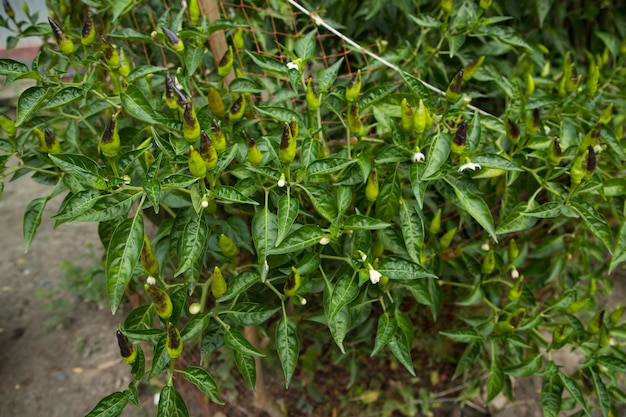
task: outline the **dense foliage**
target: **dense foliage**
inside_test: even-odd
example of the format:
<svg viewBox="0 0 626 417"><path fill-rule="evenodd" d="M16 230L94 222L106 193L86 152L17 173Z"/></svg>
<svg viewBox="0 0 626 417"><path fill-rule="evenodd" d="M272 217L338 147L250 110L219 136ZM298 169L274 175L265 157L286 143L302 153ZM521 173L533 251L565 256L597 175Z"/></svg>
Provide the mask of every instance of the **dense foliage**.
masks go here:
<svg viewBox="0 0 626 417"><path fill-rule="evenodd" d="M319 16L383 57L385 62L354 52L332 59L320 52L343 49L344 41L286 2L272 1L269 10L234 8L227 18L210 22L194 0L184 8L176 1L86 0L79 6L53 0L49 23L17 22L9 0L4 2L8 18L0 23L14 30L9 46L26 36L39 36L46 41L32 64L0 59L0 72L8 83L24 78L37 81L18 98L15 117L0 116L0 193L5 181L32 174L32 180L52 186L49 196L31 201L24 216L24 239L28 250L49 199L64 198L55 223L96 222L105 252L106 291L113 313L129 292L140 292L147 302L129 313L117 333L120 350L136 379L127 390L105 397L89 415L117 415L129 401L138 404L137 384L165 374L158 415L186 415L185 402L172 383L177 376L192 382L215 403L221 403L219 388L205 366L176 366L183 349L199 348L203 357L227 348L244 380L254 389L257 357L277 358L288 387L298 363L302 333L329 332L340 352L394 356L410 375L415 373L411 350L421 331L414 326L415 313L437 319L450 309L445 337L465 345L454 376L468 379L471 394L484 383L487 402L511 390L510 377L543 376L541 404L545 416L557 416L562 408L587 416L596 408L606 417L626 396L618 384L625 367L623 309L602 304L626 255L624 147L626 15L610 2L492 1L484 0L319 2ZM558 349L575 349L585 357L576 374L566 374L551 356ZM223 56L212 56L208 35L226 32L229 46ZM243 330L253 325L273 340L266 350L252 344Z"/></svg>

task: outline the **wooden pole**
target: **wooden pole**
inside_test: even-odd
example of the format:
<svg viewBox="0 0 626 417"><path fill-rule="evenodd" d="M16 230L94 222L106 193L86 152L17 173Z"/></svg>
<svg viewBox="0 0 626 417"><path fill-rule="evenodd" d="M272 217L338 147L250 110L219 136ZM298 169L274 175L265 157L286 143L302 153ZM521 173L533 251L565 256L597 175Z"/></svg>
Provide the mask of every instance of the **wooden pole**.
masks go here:
<svg viewBox="0 0 626 417"><path fill-rule="evenodd" d="M223 29L218 31L214 32L209 36L209 42L214 58L216 66L227 51L229 49ZM202 14L206 15L210 23L213 22L221 18L217 0L200 0L199 2ZM231 69L230 73L224 78L224 85L227 86L235 77L234 71Z"/></svg>

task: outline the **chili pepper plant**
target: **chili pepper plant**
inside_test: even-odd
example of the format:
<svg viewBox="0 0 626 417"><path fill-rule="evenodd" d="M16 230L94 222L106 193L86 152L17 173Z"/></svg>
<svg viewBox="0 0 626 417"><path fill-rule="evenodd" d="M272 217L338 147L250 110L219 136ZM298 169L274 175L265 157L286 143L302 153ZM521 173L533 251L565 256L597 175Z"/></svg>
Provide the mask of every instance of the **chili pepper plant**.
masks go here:
<svg viewBox="0 0 626 417"><path fill-rule="evenodd" d="M21 175L50 186L50 194L29 203L24 216L25 250L34 239L46 205L53 197L64 201L53 218L57 223L96 222L104 251L107 297L113 314L123 305L126 293L138 292L144 301L129 312L116 333L120 351L135 379L127 390L113 393L94 406L89 416L118 415L129 402L138 404L137 385L162 377L158 415L187 415L185 401L172 382L184 378L220 405L220 388L211 375L211 357L221 350L231 351L239 373L253 390L256 382L257 356L283 370L285 389L293 382L303 339L311 332L330 334L337 351L395 357L407 375L415 373L411 350L421 333L414 320L416 313L436 322L446 310L455 314L441 336L464 347L453 377L483 387L487 404L502 392L510 396L511 379L539 375L544 379L540 401L545 416L554 417L563 409L578 415L616 415L614 406L626 398L621 386L626 365L623 307L603 304L626 257L624 151L623 147L625 42L622 12L607 4L613 20L585 46L568 47L566 36L546 47L536 32L518 32L524 23L507 15L508 2L497 1L361 2L358 11L376 39L370 48L386 58L364 58L359 48L337 59L325 59L319 45L337 46L341 37L328 37L323 13L311 20L306 13L276 21L292 37L269 39L262 14L245 16L236 8L224 19L209 21L199 0L150 2L84 0L80 5L52 0L48 22L38 23L23 3L29 21L17 21L13 12L16 0L4 0L6 16L0 23L15 32L8 46L29 35L45 41L31 64L0 58L0 73L8 83L27 78L37 82L18 97L15 115L0 115L0 191ZM578 351L584 358L575 373L567 374L551 354L562 349ZM528 1L529 19L548 25L551 1ZM181 365L181 352L199 348L203 363ZM227 46L218 57L207 41L212 34L223 34ZM403 37L378 23L391 12L403 30ZM246 337L250 328L269 337L269 345L260 347ZM354 29L360 43L372 42L349 21L342 27ZM281 2L281 10L295 5Z"/></svg>

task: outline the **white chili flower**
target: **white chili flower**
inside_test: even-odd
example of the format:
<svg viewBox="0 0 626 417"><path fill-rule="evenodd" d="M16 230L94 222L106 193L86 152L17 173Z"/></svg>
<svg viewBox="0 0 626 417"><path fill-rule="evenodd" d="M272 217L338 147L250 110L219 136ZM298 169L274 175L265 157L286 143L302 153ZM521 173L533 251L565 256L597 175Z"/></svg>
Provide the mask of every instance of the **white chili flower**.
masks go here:
<svg viewBox="0 0 626 417"><path fill-rule="evenodd" d="M481 165L476 163L472 163L468 158L465 163L458 168L458 172L462 172L466 170L467 169L469 169L473 171L479 169L481 169Z"/></svg>
<svg viewBox="0 0 626 417"><path fill-rule="evenodd" d="M370 267L369 274L370 282L373 284L378 284L382 275L381 273L374 269Z"/></svg>
<svg viewBox="0 0 626 417"><path fill-rule="evenodd" d="M303 306L307 304L307 302L306 298L302 297L300 299L300 304Z"/></svg>
<svg viewBox="0 0 626 417"><path fill-rule="evenodd" d="M151 286L157 285L156 284L156 280L153 276L149 276L147 279L147 284Z"/></svg>
<svg viewBox="0 0 626 417"><path fill-rule="evenodd" d="M603 150L602 146L600 144L596 144L594 147L594 150L596 154L598 154L602 152Z"/></svg>
<svg viewBox="0 0 626 417"><path fill-rule="evenodd" d="M481 245L481 250L485 251L489 251L490 250L490 246L488 242L486 242Z"/></svg>
<svg viewBox="0 0 626 417"><path fill-rule="evenodd" d="M207 208L209 204L210 203L206 200L202 200L201 203L201 207L203 208Z"/></svg>
<svg viewBox="0 0 626 417"><path fill-rule="evenodd" d="M511 271L511 277L514 279L518 279L520 275L518 271L514 266Z"/></svg>
<svg viewBox="0 0 626 417"><path fill-rule="evenodd" d="M201 305L198 303L192 303L189 307L189 313L193 315L194 315L199 313L201 309Z"/></svg>
<svg viewBox="0 0 626 417"><path fill-rule="evenodd" d="M299 67L297 63L293 62L291 62L287 63L287 69L292 69L299 70Z"/></svg>
<svg viewBox="0 0 626 417"><path fill-rule="evenodd" d="M421 152L415 152L412 156L412 160L414 163L421 162L425 161L425 155Z"/></svg>

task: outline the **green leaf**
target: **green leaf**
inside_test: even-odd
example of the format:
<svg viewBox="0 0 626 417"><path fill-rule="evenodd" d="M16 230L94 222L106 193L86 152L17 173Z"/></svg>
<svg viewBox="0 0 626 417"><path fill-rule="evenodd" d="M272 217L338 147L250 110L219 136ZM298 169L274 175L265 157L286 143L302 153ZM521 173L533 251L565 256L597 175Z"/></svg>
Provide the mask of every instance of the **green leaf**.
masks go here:
<svg viewBox="0 0 626 417"><path fill-rule="evenodd" d="M388 344L391 340L396 331L397 327L397 322L395 318L391 317L386 313L379 316L377 331L374 348L373 349L370 356L374 356Z"/></svg>
<svg viewBox="0 0 626 417"><path fill-rule="evenodd" d="M160 392L157 413L157 417L178 417L176 402L176 392L174 387L169 385L165 385Z"/></svg>
<svg viewBox="0 0 626 417"><path fill-rule="evenodd" d="M411 184L411 188L418 205L421 211L423 209L424 197L427 184L421 179L422 171L421 165L415 164L411 164L409 171L409 175Z"/></svg>
<svg viewBox="0 0 626 417"><path fill-rule="evenodd" d="M337 276L337 281L335 284L330 298L328 310L328 322L334 321L338 313L358 296L359 292L359 277L357 273L345 274L347 275L342 274Z"/></svg>
<svg viewBox="0 0 626 417"><path fill-rule="evenodd" d="M579 405L584 412L590 417L593 416L592 415L587 406L585 400L584 395L579 385L572 379L563 373L559 372L559 376L562 382L565 387L569 392L572 397Z"/></svg>
<svg viewBox="0 0 626 417"><path fill-rule="evenodd" d="M443 133L436 135L429 148L426 160L426 166L422 175L421 179L426 180L438 177L441 175L443 165L445 164L449 157L451 145L451 138L449 134Z"/></svg>
<svg viewBox="0 0 626 417"><path fill-rule="evenodd" d="M448 39L450 53L450 57L454 57L454 56L463 45L464 44L466 39L466 35L464 34L456 34L458 35L450 36Z"/></svg>
<svg viewBox="0 0 626 417"><path fill-rule="evenodd" d="M488 168L499 169L509 171L523 172L523 169L519 167L511 161L502 156L497 154L493 154L485 153L472 158L472 162L480 164L484 168Z"/></svg>
<svg viewBox="0 0 626 417"><path fill-rule="evenodd" d="M571 207L578 213L589 230L604 244L608 251L612 254L612 247L613 239L611 230L605 217L597 212L592 205L585 201L571 201Z"/></svg>
<svg viewBox="0 0 626 417"><path fill-rule="evenodd" d="M335 314L333 320L331 321L326 320L329 329L332 337L342 353L345 354L346 352L344 347L343 342L348 331L350 323L350 310L348 307L344 307Z"/></svg>
<svg viewBox="0 0 626 417"><path fill-rule="evenodd" d="M240 331L232 327L228 329L224 335L224 340L227 346L234 350L239 352L245 355L250 355L255 356L264 357L265 355L253 346L245 337Z"/></svg>
<svg viewBox="0 0 626 417"><path fill-rule="evenodd" d="M89 158L78 154L48 154L53 163L76 179L80 184L88 188L94 188L102 190L107 189L107 182L103 175L102 169L96 162Z"/></svg>
<svg viewBox="0 0 626 417"><path fill-rule="evenodd" d="M342 56L339 60L325 69L320 69L317 73L317 79L320 92L327 93L331 88L337 77L340 68L343 62L344 58Z"/></svg>
<svg viewBox="0 0 626 417"><path fill-rule="evenodd" d="M233 351L236 365L239 371L247 385L255 392L256 376L256 362L254 357L241 353L237 351Z"/></svg>
<svg viewBox="0 0 626 417"><path fill-rule="evenodd" d="M184 227L178 248L180 264L174 275L175 277L185 272L191 268L200 255L204 253L205 244L208 238L209 230L203 214L196 216L190 216Z"/></svg>
<svg viewBox="0 0 626 417"><path fill-rule="evenodd" d="M204 47L194 47L188 44L185 49L185 53L184 60L187 74L194 74L202 61L206 50Z"/></svg>
<svg viewBox="0 0 626 417"><path fill-rule="evenodd" d="M530 229L538 222L537 218L525 215L529 203L523 202L517 205L511 212L506 215L504 219L501 218L496 231L497 235L506 234Z"/></svg>
<svg viewBox="0 0 626 417"><path fill-rule="evenodd" d="M192 367L194 366L185 368L182 372L184 379L198 387L201 391L207 395L212 402L223 405L224 403L219 396L219 391L216 383L210 374L205 369L198 367Z"/></svg>
<svg viewBox="0 0 626 417"><path fill-rule="evenodd" d="M430 96L431 94L430 90L426 87L422 81L406 72L402 72L401 75L406 83L409 89L418 97L423 100L425 105L430 109L434 108L433 107L432 101Z"/></svg>
<svg viewBox="0 0 626 417"><path fill-rule="evenodd" d="M83 97L83 89L76 87L65 87L57 92L46 104L46 108L50 109L62 106L70 103L73 101Z"/></svg>
<svg viewBox="0 0 626 417"><path fill-rule="evenodd" d="M381 261L377 270L382 274L392 279L407 280L411 280L423 278L437 278L436 276L417 263L407 260L397 256L390 256L385 258Z"/></svg>
<svg viewBox="0 0 626 417"><path fill-rule="evenodd" d="M304 36L300 38L295 42L294 51L297 57L306 62L315 56L317 30L314 29Z"/></svg>
<svg viewBox="0 0 626 417"><path fill-rule="evenodd" d="M446 181L452 186L459 201L459 205L466 211L488 232L495 242L499 242L498 241L493 223L493 218L486 202L480 197L470 192L461 190L452 182L446 179Z"/></svg>
<svg viewBox="0 0 626 417"><path fill-rule="evenodd" d="M561 409L562 394L564 388L561 379L558 374L559 372L555 365L551 361L548 366L542 383L541 400L541 405L544 417L557 417Z"/></svg>
<svg viewBox="0 0 626 417"><path fill-rule="evenodd" d="M263 91L263 87L253 79L245 78L236 78L229 84L228 88L231 93L250 93L257 94Z"/></svg>
<svg viewBox="0 0 626 417"><path fill-rule="evenodd" d="M166 68L158 66L147 65L143 65L133 69L129 74L126 81L130 84L139 79L158 72L162 72L166 71Z"/></svg>
<svg viewBox="0 0 626 417"><path fill-rule="evenodd" d="M463 343L470 343L479 342L483 340L482 336L474 329L470 328L462 328L460 329L456 329L449 331L440 331L440 335L441 334L455 341Z"/></svg>
<svg viewBox="0 0 626 417"><path fill-rule="evenodd" d="M278 231L276 238L275 246L278 246L288 234L298 214L299 208L298 200L289 193L282 195L279 200L278 205L277 217Z"/></svg>
<svg viewBox="0 0 626 417"><path fill-rule="evenodd" d="M185 342L192 340L204 331L204 330L208 325L210 321L211 316L206 313L197 313L190 318L181 332L180 332L182 341Z"/></svg>
<svg viewBox="0 0 626 417"><path fill-rule="evenodd" d="M88 417L116 417L120 415L128 403L128 398L121 392L114 392L99 401L97 405L85 416Z"/></svg>
<svg viewBox="0 0 626 417"><path fill-rule="evenodd" d="M283 107L275 106L259 106L255 109L262 114L281 122L289 123L294 117L301 126L304 123L301 119L302 115L298 113L293 110Z"/></svg>
<svg viewBox="0 0 626 417"><path fill-rule="evenodd" d="M288 69L286 64L276 59L269 56L246 51L254 63L264 70L282 75L286 75Z"/></svg>
<svg viewBox="0 0 626 417"><path fill-rule="evenodd" d="M296 324L285 315L283 317L278 323L276 329L276 334L275 338L277 351L284 373L286 384L286 388L288 388L290 382L298 360L300 345L296 330Z"/></svg>
<svg viewBox="0 0 626 417"><path fill-rule="evenodd" d="M256 213L255 214L252 220L252 236L258 256L259 264L264 265L266 261L267 253L274 245L278 232L277 219L276 215L270 212L267 207L265 207Z"/></svg>
<svg viewBox="0 0 626 417"><path fill-rule="evenodd" d="M427 14L420 14L416 16L411 15L407 16L416 23L419 27L424 28L436 28L441 26L441 22L431 15Z"/></svg>
<svg viewBox="0 0 626 417"><path fill-rule="evenodd" d="M300 186L307 194L317 212L328 221L332 223L338 217L338 210L333 197L328 190L329 189L319 186Z"/></svg>
<svg viewBox="0 0 626 417"><path fill-rule="evenodd" d="M224 302L232 299L241 294L258 282L262 281L260 275L254 272L250 271L246 271L239 274L229 285L226 292L219 300L220 302Z"/></svg>
<svg viewBox="0 0 626 417"><path fill-rule="evenodd" d="M23 91L19 98L18 98L16 110L15 126L18 127L23 123L32 112L36 111L45 99L47 95L48 90L43 87L33 86Z"/></svg>
<svg viewBox="0 0 626 417"><path fill-rule="evenodd" d="M141 196L142 192L120 192L115 194L102 196L98 197L94 205L82 213L68 220L68 223L87 222L104 222L126 216L132 206Z"/></svg>
<svg viewBox="0 0 626 417"><path fill-rule="evenodd" d="M376 215L383 221L390 221L398 214L399 210L401 194L401 185L398 171L396 168L391 174L386 177L382 183L379 194L376 201Z"/></svg>
<svg viewBox="0 0 626 417"><path fill-rule="evenodd" d="M538 0L536 4L537 9L537 13L539 21L539 27L542 28L543 26L544 21L551 8L553 0Z"/></svg>
<svg viewBox="0 0 626 417"><path fill-rule="evenodd" d="M362 113L366 108L367 108L389 97L389 95L398 87L395 85L389 85L387 86L379 86L371 88L364 92L359 99L359 108Z"/></svg>
<svg viewBox="0 0 626 417"><path fill-rule="evenodd" d="M239 324L246 326L254 326L263 324L273 315L280 310L280 307L271 307L261 304L249 302L238 302L231 307L227 312L231 318Z"/></svg>
<svg viewBox="0 0 626 417"><path fill-rule="evenodd" d="M402 233L407 251L412 260L416 263L419 263L420 253L424 240L424 226L421 218L412 205L407 204L406 200L400 199L400 216Z"/></svg>
<svg viewBox="0 0 626 417"><path fill-rule="evenodd" d="M5 76L13 75L17 75L29 72L29 69L27 65L21 62L10 59L0 59L0 75Z"/></svg>
<svg viewBox="0 0 626 417"><path fill-rule="evenodd" d="M108 246L107 252L105 269L107 294L112 313L115 313L122 299L126 286L132 277L143 247L144 229L143 217L138 212L134 217L124 220L115 230Z"/></svg>
<svg viewBox="0 0 626 417"><path fill-rule="evenodd" d="M551 218L560 216L562 211L562 204L554 202L548 202L529 211L524 212L524 216L543 218Z"/></svg>
<svg viewBox="0 0 626 417"><path fill-rule="evenodd" d="M590 367L590 371L595 389L596 395L601 412L603 417L608 417L610 412L611 404L608 394L606 386L603 381L601 377L595 369Z"/></svg>
<svg viewBox="0 0 626 417"><path fill-rule="evenodd" d="M41 197L43 198L38 198L31 201L26 208L23 221L23 234L25 247L24 252L28 252L28 250L42 219L44 209L49 198L47 197Z"/></svg>
<svg viewBox="0 0 626 417"><path fill-rule="evenodd" d="M133 311L129 313L124 322L122 329L125 331L131 329L150 329L152 325L153 321L153 312L154 308L152 302L151 304L140 306L134 309Z"/></svg>
<svg viewBox="0 0 626 417"><path fill-rule="evenodd" d="M126 92L121 93L120 96L121 102L127 114L136 119L153 125L158 124L154 118L155 114L154 110L140 89L132 84L127 87Z"/></svg>
<svg viewBox="0 0 626 417"><path fill-rule="evenodd" d="M306 174L308 177L316 175L321 175L330 174L341 170L351 165L357 161L344 158L327 158L314 161L308 165Z"/></svg>
<svg viewBox="0 0 626 417"><path fill-rule="evenodd" d="M227 203L238 203L247 204L258 205L259 203L247 197L234 187L220 185L215 188L213 193L217 200Z"/></svg>
<svg viewBox="0 0 626 417"><path fill-rule="evenodd" d="M615 356L602 355L597 357L598 364L603 366L613 372L620 373L626 373L626 361L623 360Z"/></svg>
<svg viewBox="0 0 626 417"><path fill-rule="evenodd" d="M348 209L352 203L352 192L351 187L345 186L338 186L337 189L337 202L338 210L340 214L344 214Z"/></svg>
<svg viewBox="0 0 626 417"><path fill-rule="evenodd" d="M602 140L604 140L608 144L612 151L618 154L621 160L626 159L626 153L623 149L612 130L605 125L602 125L600 132L600 136Z"/></svg>
<svg viewBox="0 0 626 417"><path fill-rule="evenodd" d="M480 343L475 343L468 345L458 361L453 378L454 379L461 375L468 370L478 362L479 354L480 356L481 347Z"/></svg>
<svg viewBox="0 0 626 417"><path fill-rule="evenodd" d="M504 369L505 374L510 375L514 377L519 378L530 376L538 373L542 365L542 354L538 354L529 358L517 365Z"/></svg>
<svg viewBox="0 0 626 417"><path fill-rule="evenodd" d="M502 368L497 360L494 355L489 368L489 372L486 385L487 387L487 403L491 402L502 390L504 386L505 382L505 375Z"/></svg>
<svg viewBox="0 0 626 417"><path fill-rule="evenodd" d="M305 138L302 144L301 149L301 157L302 165L306 168L313 162L318 159L320 147L320 143L317 139L313 138Z"/></svg>
<svg viewBox="0 0 626 417"><path fill-rule="evenodd" d="M321 229L316 225L305 225L294 231L285 238L280 245L270 249L267 252L268 255L276 255L296 252L317 244L324 235Z"/></svg>
<svg viewBox="0 0 626 417"><path fill-rule="evenodd" d="M134 341L149 342L154 343L158 341L160 337L164 336L165 334L163 330L152 328L143 329L139 328L134 329L130 328L128 329L124 329L124 334L130 339Z"/></svg>
<svg viewBox="0 0 626 417"><path fill-rule="evenodd" d="M402 365L408 370L411 375L415 376L415 373L411 357L411 353L414 329L411 321L405 314L399 311L396 311L397 328L396 331L388 344L389 348Z"/></svg>
<svg viewBox="0 0 626 417"><path fill-rule="evenodd" d="M344 230L381 230L391 226L389 223L378 220L378 219L362 215L355 214L347 217L344 221Z"/></svg>

